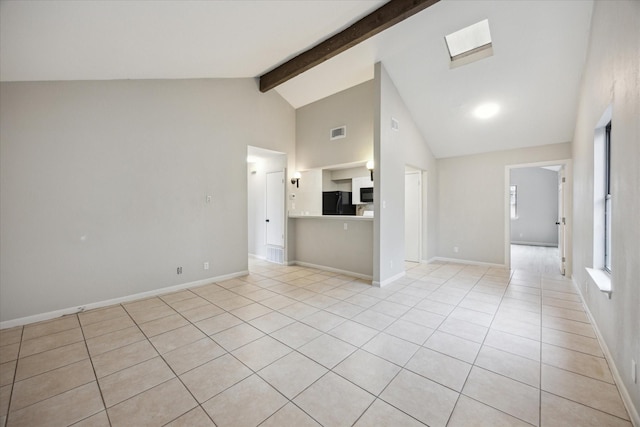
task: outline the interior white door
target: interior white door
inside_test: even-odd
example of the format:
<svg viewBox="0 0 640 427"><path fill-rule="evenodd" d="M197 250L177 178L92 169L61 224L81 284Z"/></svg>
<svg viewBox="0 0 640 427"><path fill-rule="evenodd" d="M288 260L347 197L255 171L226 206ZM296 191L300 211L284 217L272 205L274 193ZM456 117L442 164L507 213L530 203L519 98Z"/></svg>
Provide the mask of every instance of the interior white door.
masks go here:
<svg viewBox="0 0 640 427"><path fill-rule="evenodd" d="M419 263L421 256L421 228L422 208L421 185L421 173L417 171L405 173L405 260Z"/></svg>
<svg viewBox="0 0 640 427"><path fill-rule="evenodd" d="M566 245L565 241L566 237L566 227L565 204L565 185L566 181L565 172L565 168L563 165L558 174L558 219L556 224L558 225L558 241L559 257L561 274L565 276L566 266Z"/></svg>
<svg viewBox="0 0 640 427"><path fill-rule="evenodd" d="M283 171L267 173L266 186L266 244L268 245L284 247L285 192L284 175Z"/></svg>

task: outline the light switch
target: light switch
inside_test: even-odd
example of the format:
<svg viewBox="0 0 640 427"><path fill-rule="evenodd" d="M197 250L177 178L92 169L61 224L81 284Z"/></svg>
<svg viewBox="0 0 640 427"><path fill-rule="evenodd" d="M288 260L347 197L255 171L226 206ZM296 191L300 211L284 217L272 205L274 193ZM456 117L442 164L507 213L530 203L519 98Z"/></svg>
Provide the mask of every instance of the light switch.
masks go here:
<svg viewBox="0 0 640 427"><path fill-rule="evenodd" d="M348 230L348 224L346 223L344 223L344 230Z"/></svg>

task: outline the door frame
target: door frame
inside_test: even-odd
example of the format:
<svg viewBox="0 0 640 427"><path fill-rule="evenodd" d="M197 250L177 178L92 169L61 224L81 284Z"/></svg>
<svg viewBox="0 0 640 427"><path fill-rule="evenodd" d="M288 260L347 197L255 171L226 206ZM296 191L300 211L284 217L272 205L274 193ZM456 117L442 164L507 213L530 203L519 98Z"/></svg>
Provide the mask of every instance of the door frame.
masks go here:
<svg viewBox="0 0 640 427"><path fill-rule="evenodd" d="M565 229L564 251L565 255L565 276L571 277L572 273L572 221L573 217L572 206L573 182L572 163L572 159L562 159L560 160L508 165L505 166L504 193L504 260L505 268L511 269L511 230L510 207L510 174L512 169L560 165L564 167L564 175L566 179L563 196L565 220L566 220Z"/></svg>

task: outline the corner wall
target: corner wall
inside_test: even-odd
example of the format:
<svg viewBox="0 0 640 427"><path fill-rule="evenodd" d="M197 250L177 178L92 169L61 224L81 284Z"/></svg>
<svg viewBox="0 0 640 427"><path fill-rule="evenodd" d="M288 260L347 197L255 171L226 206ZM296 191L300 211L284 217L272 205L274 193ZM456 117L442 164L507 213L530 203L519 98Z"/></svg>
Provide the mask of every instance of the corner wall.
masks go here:
<svg viewBox="0 0 640 427"><path fill-rule="evenodd" d="M578 286L614 362L613 371L617 371L627 392L626 403L635 405L635 413L630 411L636 425L640 425L640 378L635 384L631 379L631 359L640 364L640 104L640 1L595 2L586 64L583 78L573 145L574 161L574 281ZM600 118L609 105L612 105L611 167L612 189L612 252L611 299L599 291L586 272L584 267L593 267L594 217L594 130Z"/></svg>
<svg viewBox="0 0 640 427"><path fill-rule="evenodd" d="M5 321L116 298L247 270L247 144L293 154L295 149L295 112L276 92L261 94L254 79L202 80L168 80L19 83L0 84L0 265L0 320ZM210 271L202 269L205 260L211 263ZM177 266L183 266L183 275L176 275ZM212 195L212 203L206 203L206 195ZM295 155L289 155L289 163L295 162Z"/></svg>
<svg viewBox="0 0 640 427"><path fill-rule="evenodd" d="M423 212L425 212L427 224L423 228L423 258L428 259L436 255L435 248L437 233L438 179L436 161L399 94L392 80L381 63L375 65L376 105L374 128L374 155L375 161L374 180L376 184L374 188L375 211L374 226L374 281L382 284L391 279L404 274L404 231L405 165L427 171L427 197L423 199ZM391 118L396 119L400 125L398 130L391 130Z"/></svg>

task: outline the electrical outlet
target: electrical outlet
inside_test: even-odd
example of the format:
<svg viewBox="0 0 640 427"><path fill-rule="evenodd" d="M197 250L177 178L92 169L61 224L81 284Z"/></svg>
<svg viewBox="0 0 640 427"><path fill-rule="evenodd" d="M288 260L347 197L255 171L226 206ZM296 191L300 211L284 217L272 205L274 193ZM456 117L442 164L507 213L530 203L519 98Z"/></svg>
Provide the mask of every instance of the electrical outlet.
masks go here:
<svg viewBox="0 0 640 427"><path fill-rule="evenodd" d="M212 196L211 195L207 195L206 198L206 203L211 203L212 199Z"/></svg>
<svg viewBox="0 0 640 427"><path fill-rule="evenodd" d="M393 262L391 259L390 264L390 268L393 268Z"/></svg>
<svg viewBox="0 0 640 427"><path fill-rule="evenodd" d="M182 267L177 267L177 273L178 275L182 274Z"/></svg>
<svg viewBox="0 0 640 427"><path fill-rule="evenodd" d="M209 262L204 262L203 264L204 270L209 270Z"/></svg>
<svg viewBox="0 0 640 427"><path fill-rule="evenodd" d="M453 252L455 253L459 253L459 247L455 246L454 248L453 246Z"/></svg>
<svg viewBox="0 0 640 427"><path fill-rule="evenodd" d="M348 224L346 223L344 223L344 230L348 230Z"/></svg>

